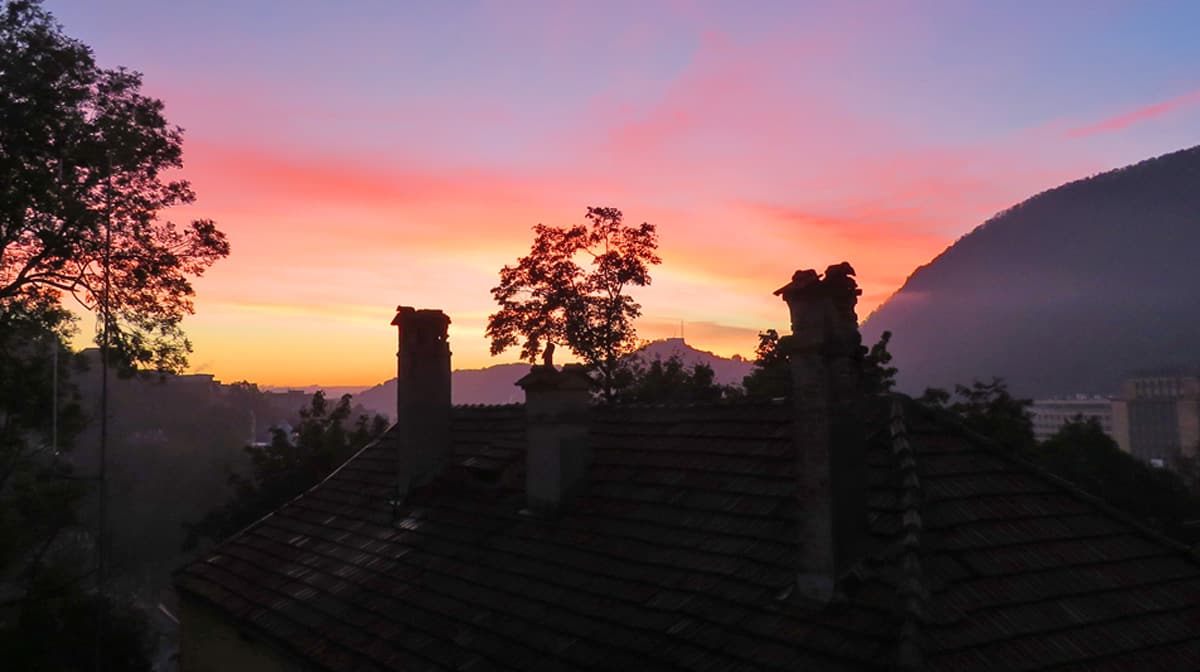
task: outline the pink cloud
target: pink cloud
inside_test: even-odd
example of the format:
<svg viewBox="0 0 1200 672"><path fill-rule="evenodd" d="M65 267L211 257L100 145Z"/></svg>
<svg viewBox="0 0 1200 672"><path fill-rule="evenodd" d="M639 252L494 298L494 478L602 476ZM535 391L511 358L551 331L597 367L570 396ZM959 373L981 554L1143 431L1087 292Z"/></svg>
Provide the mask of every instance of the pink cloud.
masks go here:
<svg viewBox="0 0 1200 672"><path fill-rule="evenodd" d="M1069 148L1062 127L956 142L939 132L935 115L926 127L862 100L853 85L854 54L871 42L868 25L847 16L835 27L775 26L771 34L737 39L714 32L703 33L689 63L667 80L627 63L576 117L564 112L563 124L532 130L511 161L490 161L479 152L431 152L442 141L521 132L520 104L456 99L422 101L401 109L312 103L292 128L242 129L239 110L200 139L189 135L187 172L201 196L196 215L216 217L232 236L236 255L214 271L202 297L263 305L280 297L314 306L331 322L349 319L337 308L348 285L363 304L391 307L399 298L455 311L456 347L462 361L487 364L480 324L469 323L466 314L486 315L496 269L528 251L532 224L578 224L585 205L618 205L631 221L658 224L664 261L653 286L637 294L645 306L644 337L672 335L680 317L688 320L688 341L725 353L750 354L758 328L786 326L786 312L771 294L794 270L850 260L860 272L863 317L895 290L916 266L926 263L956 237L994 213L1038 191L1112 165L1086 165L1087 143ZM1200 92L1077 130L1070 137L1114 130L1196 103ZM305 137L308 121L336 130L362 125L388 128L368 149L339 143L339 134ZM288 120L285 104L246 90L256 117ZM642 53L657 44L635 26L618 36L623 48ZM557 58L571 55L568 42L547 47ZM291 337L328 340L315 328ZM388 362L388 343L368 361ZM699 27L708 19L690 15L682 22ZM571 31L547 30L550 43ZM197 118L216 111L198 106ZM692 11L685 1L675 11Z"/></svg>
<svg viewBox="0 0 1200 672"><path fill-rule="evenodd" d="M189 142L184 175L190 179L199 196L197 204L168 214L172 217L212 217L225 227L240 250L286 250L309 261L348 253L360 258L381 249L419 249L434 253L460 254L468 250L495 247L512 250L512 256L527 249L530 227L539 222L550 224L577 223L588 204L610 204L590 199L609 192L603 178L582 181L571 174L546 175L472 168L423 168L358 160L327 154L288 155L264 149L234 147Z"/></svg>
<svg viewBox="0 0 1200 672"><path fill-rule="evenodd" d="M924 225L919 211L904 208L888 209L864 208L846 215L831 215L791 208L765 205L749 205L746 210L762 218L795 249L804 251L802 257L793 261L822 271L825 266L845 260L851 262L859 272L859 282L864 287L863 312L868 312L891 291L898 287L916 266L927 261L940 252L951 242L945 235L931 231Z"/></svg>
<svg viewBox="0 0 1200 672"><path fill-rule="evenodd" d="M470 169L451 171L425 171L379 165L369 166L337 156L299 157L259 150L189 143L186 171L196 181L213 185L213 194L238 194L277 204L281 198L298 198L308 202L326 202L377 206L422 203L460 199L495 201L513 201L530 192L529 187L510 175Z"/></svg>
<svg viewBox="0 0 1200 672"><path fill-rule="evenodd" d="M821 67L845 48L831 37L787 34L767 35L752 43L740 42L715 30L702 33L689 63L671 80L661 85L656 95L636 98L621 90L610 90L594 98L578 136L592 139L585 149L600 160L601 169L619 169L660 190L685 192L719 179L725 192L745 184L762 184L762 173L794 170L803 158L793 148L805 147L804 156L833 152L845 137L853 137L864 143L881 134L868 127L835 97L822 93L816 80Z"/></svg>
<svg viewBox="0 0 1200 672"><path fill-rule="evenodd" d="M1190 93L1150 105L1139 108L1126 113L1091 124L1070 129L1066 133L1067 137L1074 138L1085 137L1103 133L1120 131L1130 126L1160 117L1180 109L1200 103L1200 91L1195 91Z"/></svg>

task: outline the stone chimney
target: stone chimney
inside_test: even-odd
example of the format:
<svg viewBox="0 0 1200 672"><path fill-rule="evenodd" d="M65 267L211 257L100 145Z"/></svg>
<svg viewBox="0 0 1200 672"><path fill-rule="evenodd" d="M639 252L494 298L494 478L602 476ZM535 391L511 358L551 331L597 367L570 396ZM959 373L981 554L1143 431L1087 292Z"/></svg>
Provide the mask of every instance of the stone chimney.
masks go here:
<svg viewBox="0 0 1200 672"><path fill-rule="evenodd" d="M450 435L451 392L448 335L449 317L439 310L420 310L400 305L392 324L398 327L397 404L396 430L398 450L398 497L402 500L410 490L429 481L450 463L452 450Z"/></svg>
<svg viewBox="0 0 1200 672"><path fill-rule="evenodd" d="M588 429L591 381L582 365L568 363L558 372L548 358L546 364L532 367L530 373L515 383L525 390L527 421L526 498L528 511L537 515L551 515L572 493L583 479L591 462L591 450L587 438Z"/></svg>
<svg viewBox="0 0 1200 672"><path fill-rule="evenodd" d="M796 271L790 283L776 291L789 305L792 333L780 339L780 350L787 355L792 373L795 441L797 450L799 487L800 558L797 589L804 598L826 603L834 597L837 580L859 559L866 536L866 471L862 405L860 382L862 360L865 353L858 330L855 308L860 291L854 279L854 269L846 262L827 268L823 278L813 270Z"/></svg>

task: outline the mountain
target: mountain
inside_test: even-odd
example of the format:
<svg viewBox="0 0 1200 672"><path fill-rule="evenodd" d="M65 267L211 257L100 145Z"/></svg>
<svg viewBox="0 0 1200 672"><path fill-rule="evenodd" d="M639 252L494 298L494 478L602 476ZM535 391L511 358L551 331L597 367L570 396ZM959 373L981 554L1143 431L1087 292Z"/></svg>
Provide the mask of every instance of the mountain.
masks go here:
<svg viewBox="0 0 1200 672"><path fill-rule="evenodd" d="M301 386L268 386L260 388L265 392L281 394L291 392L300 391L310 396L317 391L322 391L327 399L332 400L336 400L345 394L357 395L368 388L368 386L329 386L317 384L312 384Z"/></svg>
<svg viewBox="0 0 1200 672"><path fill-rule="evenodd" d="M1040 194L988 220L910 276L900 290L871 315L863 324L864 342L873 344L885 329L894 332L890 346L901 390L918 392L927 386L947 387L994 375L1005 378L1014 392L1026 396L1116 392L1122 378L1134 371L1195 363L1200 357L1200 285L1196 255L1200 250L1200 147L1194 147L1060 186Z"/></svg>
<svg viewBox="0 0 1200 672"><path fill-rule="evenodd" d="M529 372L529 365L524 363L498 365L479 369L458 370L452 371L451 386L452 404L499 404L523 402L524 394L514 383ZM688 367L703 362L713 367L715 382L722 384L739 384L752 368L752 362L736 356L732 359L724 358L709 352L699 350L689 345L681 338L671 338L666 340L651 342L635 355L651 362L655 358L667 359L676 354ZM395 417L396 382L393 378L355 395L355 402L374 412Z"/></svg>
<svg viewBox="0 0 1200 672"><path fill-rule="evenodd" d="M714 370L714 383L726 385L734 384L741 385L743 378L751 373L753 362L736 355L732 358L725 358L710 352L696 349L685 342L683 338L667 338L667 339L651 342L638 351L635 355L647 362L657 359L666 360L673 356L678 356L685 366L691 367L701 363L709 365Z"/></svg>

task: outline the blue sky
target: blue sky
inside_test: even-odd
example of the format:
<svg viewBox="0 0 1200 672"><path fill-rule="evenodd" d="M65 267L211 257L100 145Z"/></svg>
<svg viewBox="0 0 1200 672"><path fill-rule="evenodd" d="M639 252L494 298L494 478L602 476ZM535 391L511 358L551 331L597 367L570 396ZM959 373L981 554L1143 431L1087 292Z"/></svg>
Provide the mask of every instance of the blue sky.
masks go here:
<svg viewBox="0 0 1200 672"><path fill-rule="evenodd" d="M165 100L169 118L186 128L185 169L201 199L178 217L212 216L230 236L235 252L198 284L197 315L187 324L196 344L195 368L271 384L370 384L390 375L392 344L387 322L397 302L450 311L459 366L491 364L482 333L498 268L527 251L533 223L578 223L587 205L618 205L630 219L659 225L664 262L643 294L643 337L670 336L685 319L689 341L724 354L751 353L756 332L786 320L771 292L796 269L849 259L865 287L862 316L900 286L907 274L992 214L1056 184L1200 143L1200 2L592 3L83 2L50 0L45 5L106 64L144 71L146 91ZM330 347L351 353L335 364L322 355Z"/></svg>

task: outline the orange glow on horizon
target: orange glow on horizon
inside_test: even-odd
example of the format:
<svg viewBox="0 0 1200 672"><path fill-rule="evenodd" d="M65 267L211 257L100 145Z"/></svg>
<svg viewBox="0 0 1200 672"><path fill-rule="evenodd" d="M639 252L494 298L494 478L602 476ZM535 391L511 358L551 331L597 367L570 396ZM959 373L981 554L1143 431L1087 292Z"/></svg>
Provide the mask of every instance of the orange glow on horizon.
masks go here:
<svg viewBox="0 0 1200 672"><path fill-rule="evenodd" d="M579 224L587 206L619 206L630 223L651 222L658 227L663 265L652 270L653 285L632 292L643 307L642 339L676 336L682 320L689 344L722 355L752 355L760 329L787 327L786 309L771 293L799 269L849 261L859 272L861 320L898 289L908 275L987 217L1041 190L1114 164L1096 142L1152 120L1197 109L1197 93L1167 97L1091 125L1069 120L993 125L984 134L944 128L962 120L960 112L931 105L915 118L892 112L878 97L894 77L890 68L876 81L849 77L877 39L844 39L866 28L852 12L824 17L819 31L796 34L811 22L766 27L752 36L731 34L720 25L698 26L665 53L658 39L625 35L632 50L655 50L628 61L602 62L586 86L564 58L566 96L555 89L390 89L333 73L346 95L326 95L314 78L294 85L227 73L195 84L168 72L146 78L147 93L165 98L169 119L186 127L184 172L198 195L197 203L163 215L172 219L213 218L230 239L233 253L194 283L196 313L183 324L194 345L193 370L270 386L373 385L394 375L393 308L399 304L442 309L450 315L455 367L476 368L516 360L515 350L491 358L483 334L498 270L528 252L534 224ZM910 12L894 10L887 31L916 29ZM555 49L578 48L554 31L536 30ZM644 72L642 56L665 56L655 73ZM481 75L470 58L464 74Z"/></svg>

